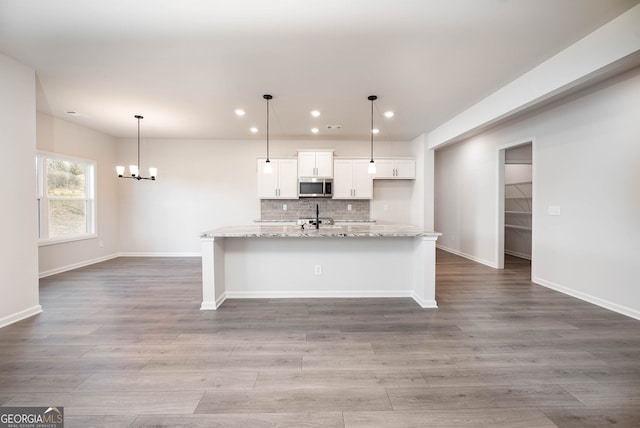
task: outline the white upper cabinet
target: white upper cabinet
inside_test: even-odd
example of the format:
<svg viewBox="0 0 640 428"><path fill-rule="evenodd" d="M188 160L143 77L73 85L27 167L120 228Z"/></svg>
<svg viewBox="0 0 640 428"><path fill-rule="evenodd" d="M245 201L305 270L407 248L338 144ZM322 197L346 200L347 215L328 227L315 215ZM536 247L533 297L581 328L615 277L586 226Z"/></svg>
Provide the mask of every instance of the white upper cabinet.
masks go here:
<svg viewBox="0 0 640 428"><path fill-rule="evenodd" d="M272 166L272 173L268 174L263 172L266 159L258 159L258 169L257 173L258 179L258 196L262 199L298 199L298 188L297 161L294 157L290 159L269 159Z"/></svg>
<svg viewBox="0 0 640 428"><path fill-rule="evenodd" d="M299 177L308 177L331 178L333 177L333 150L328 150L324 151L298 151L298 173Z"/></svg>
<svg viewBox="0 0 640 428"><path fill-rule="evenodd" d="M368 173L369 160L363 159L357 159L353 160L347 159L335 159L334 164L333 195L333 199L373 199L373 182L372 175Z"/></svg>
<svg viewBox="0 0 640 428"><path fill-rule="evenodd" d="M392 159L390 158L384 159L375 159L376 169L376 173L373 178L376 179L415 179L416 175L416 161L412 158L396 158Z"/></svg>

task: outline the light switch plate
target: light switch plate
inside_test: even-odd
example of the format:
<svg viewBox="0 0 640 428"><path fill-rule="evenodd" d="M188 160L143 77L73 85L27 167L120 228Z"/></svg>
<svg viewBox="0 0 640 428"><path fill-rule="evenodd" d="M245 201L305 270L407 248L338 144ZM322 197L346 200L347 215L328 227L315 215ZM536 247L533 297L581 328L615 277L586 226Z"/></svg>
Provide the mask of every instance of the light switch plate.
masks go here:
<svg viewBox="0 0 640 428"><path fill-rule="evenodd" d="M548 209L548 215L553 216L560 216L561 212L560 207L558 206L549 206Z"/></svg>

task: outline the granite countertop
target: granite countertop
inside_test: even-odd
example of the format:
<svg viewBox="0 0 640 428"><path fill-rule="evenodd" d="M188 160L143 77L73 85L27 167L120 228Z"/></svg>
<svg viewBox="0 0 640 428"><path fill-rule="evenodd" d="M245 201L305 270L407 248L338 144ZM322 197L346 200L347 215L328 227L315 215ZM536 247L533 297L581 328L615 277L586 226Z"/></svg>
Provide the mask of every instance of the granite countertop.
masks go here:
<svg viewBox="0 0 640 428"><path fill-rule="evenodd" d="M254 223L258 224L281 225L286 225L297 224L297 220L254 220ZM338 220L334 219L335 224L375 224L377 220Z"/></svg>
<svg viewBox="0 0 640 428"><path fill-rule="evenodd" d="M421 228L409 225L387 224L355 224L353 225L339 225L323 226L319 229L295 226L291 225L257 225L233 227L226 227L205 232L201 236L201 238L223 237L262 238L272 238L276 237L293 238L349 237L437 237L442 234L435 232L428 232Z"/></svg>

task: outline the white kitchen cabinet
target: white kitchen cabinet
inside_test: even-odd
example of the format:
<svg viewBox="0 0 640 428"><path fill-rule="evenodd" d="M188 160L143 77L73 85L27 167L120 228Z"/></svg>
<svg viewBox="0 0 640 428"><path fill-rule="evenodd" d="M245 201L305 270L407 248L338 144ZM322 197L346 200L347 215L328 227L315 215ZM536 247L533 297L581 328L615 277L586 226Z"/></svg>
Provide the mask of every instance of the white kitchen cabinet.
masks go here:
<svg viewBox="0 0 640 428"><path fill-rule="evenodd" d="M376 175L375 173L373 179L415 179L416 175L416 163L415 159L405 158L384 158L382 159L375 159L376 169Z"/></svg>
<svg viewBox="0 0 640 428"><path fill-rule="evenodd" d="M333 193L333 199L373 199L373 182L372 175L368 173L369 160L363 159L335 159L334 164Z"/></svg>
<svg viewBox="0 0 640 428"><path fill-rule="evenodd" d="M298 199L298 189L297 160L293 158L288 159L269 159L272 166L272 173L268 174L263 172L266 159L258 159L258 195L260 199Z"/></svg>
<svg viewBox="0 0 640 428"><path fill-rule="evenodd" d="M331 178L333 177L333 150L328 150L324 151L298 151L298 169L299 177L308 177Z"/></svg>

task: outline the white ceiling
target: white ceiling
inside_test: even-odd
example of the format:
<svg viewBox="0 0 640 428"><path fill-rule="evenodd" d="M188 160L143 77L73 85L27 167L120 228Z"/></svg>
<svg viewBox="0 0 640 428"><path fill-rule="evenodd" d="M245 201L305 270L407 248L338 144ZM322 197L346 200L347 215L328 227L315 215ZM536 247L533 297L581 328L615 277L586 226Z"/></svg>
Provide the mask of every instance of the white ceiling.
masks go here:
<svg viewBox="0 0 640 428"><path fill-rule="evenodd" d="M379 139L404 142L432 129L637 4L640 0L184 0L176 1L140 0L0 0L0 51L37 71L38 110L117 137L135 137L136 129L135 113L145 116L142 126L144 137L175 138L264 139L265 105L262 94L272 93L270 134L273 138L369 140L370 106L367 95L377 94L375 121L381 131ZM395 111L395 118L387 119L380 114L389 109ZM240 107L248 112L240 119L233 112ZM341 124L342 130L325 130L328 124ZM323 112L319 118L309 116L313 108ZM253 136L248 127L259 126L260 132ZM317 136L309 132L314 125L321 129ZM77 116L66 115L66 111L77 111Z"/></svg>

